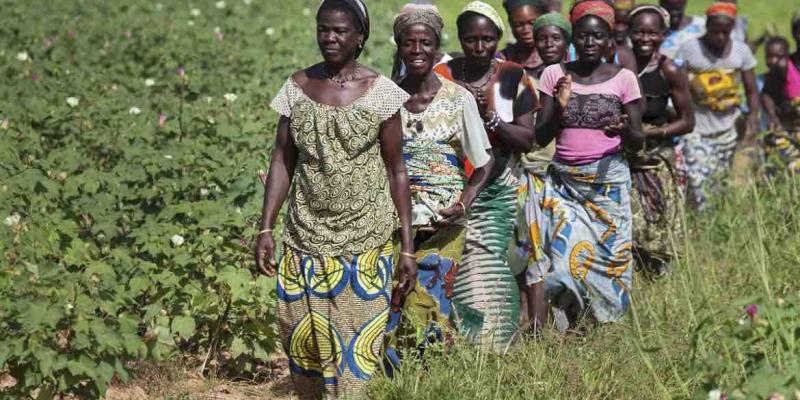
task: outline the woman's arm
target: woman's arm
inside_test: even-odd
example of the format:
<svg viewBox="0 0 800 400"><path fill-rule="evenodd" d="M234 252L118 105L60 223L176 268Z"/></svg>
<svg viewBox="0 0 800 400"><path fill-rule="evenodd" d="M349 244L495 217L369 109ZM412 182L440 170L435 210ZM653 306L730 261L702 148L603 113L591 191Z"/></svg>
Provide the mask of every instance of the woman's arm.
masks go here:
<svg viewBox="0 0 800 400"><path fill-rule="evenodd" d="M748 103L749 113L746 120L746 130L743 142L750 145L755 145L755 137L758 133L760 124L759 121L760 103L754 69L749 69L751 70L742 71L742 78Z"/></svg>
<svg viewBox="0 0 800 400"><path fill-rule="evenodd" d="M683 135L692 132L695 124L687 73L672 62L668 60L662 66L661 70L664 75L670 84L670 93L673 105L677 114L677 118L665 126L648 128L644 132L645 136L650 138L659 139Z"/></svg>
<svg viewBox="0 0 800 400"><path fill-rule="evenodd" d="M566 108L571 92L572 76L568 74L558 79L551 96L540 91L540 100L541 108L538 114L535 129L536 142L541 147L546 147L557 135L560 129L560 123L563 110Z"/></svg>
<svg viewBox="0 0 800 400"><path fill-rule="evenodd" d="M500 140L511 148L515 152L526 153L534 149L536 144L536 136L534 130L534 124L535 120L532 112L528 112L517 117L511 122L500 121L495 130L495 132Z"/></svg>
<svg viewBox="0 0 800 400"><path fill-rule="evenodd" d="M381 153L388 172L391 193L401 224L401 253L414 254L411 218L411 199L408 176L402 153L403 144L400 115L396 114L382 123L380 130ZM399 266L400 280L400 286L403 290L404 295L409 293L415 287L417 274L416 261L411 257L401 254Z"/></svg>
<svg viewBox="0 0 800 400"><path fill-rule="evenodd" d="M274 228L275 220L289 190L293 177L297 159L297 150L289 134L290 119L281 115L278 124L277 133L271 159L264 195L260 228L262 230ZM275 243L272 230L259 235L256 247L256 264L259 271L268 276L273 276L275 272Z"/></svg>

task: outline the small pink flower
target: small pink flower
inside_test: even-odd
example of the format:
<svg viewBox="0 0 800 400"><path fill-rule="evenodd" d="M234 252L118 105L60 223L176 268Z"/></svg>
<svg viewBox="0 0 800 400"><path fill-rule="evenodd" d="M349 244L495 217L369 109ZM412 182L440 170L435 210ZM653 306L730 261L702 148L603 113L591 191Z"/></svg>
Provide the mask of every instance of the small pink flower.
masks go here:
<svg viewBox="0 0 800 400"><path fill-rule="evenodd" d="M240 243L241 246L246 247L248 246L248 240L244 238L241 238L239 243Z"/></svg>
<svg viewBox="0 0 800 400"><path fill-rule="evenodd" d="M757 305L755 304L750 304L745 308L745 312L753 319L757 317L758 313L759 310Z"/></svg>
<svg viewBox="0 0 800 400"><path fill-rule="evenodd" d="M176 71L177 74L181 79L185 78L185 69L181 66L182 67L178 67Z"/></svg>
<svg viewBox="0 0 800 400"><path fill-rule="evenodd" d="M69 31L68 33L68 37L71 39L75 39L77 35L78 34L74 31Z"/></svg>
<svg viewBox="0 0 800 400"><path fill-rule="evenodd" d="M164 127L166 123L168 118L166 114L160 113L159 115L158 122L158 126L159 128L163 128Z"/></svg>
<svg viewBox="0 0 800 400"><path fill-rule="evenodd" d="M30 77L30 78L33 82L37 82L40 79L38 75L34 73L32 73Z"/></svg>

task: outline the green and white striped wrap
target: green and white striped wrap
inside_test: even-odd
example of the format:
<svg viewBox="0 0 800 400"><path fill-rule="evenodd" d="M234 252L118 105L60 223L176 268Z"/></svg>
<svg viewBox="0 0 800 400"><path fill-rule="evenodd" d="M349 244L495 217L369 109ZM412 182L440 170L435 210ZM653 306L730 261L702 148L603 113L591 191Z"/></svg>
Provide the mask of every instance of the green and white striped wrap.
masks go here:
<svg viewBox="0 0 800 400"><path fill-rule="evenodd" d="M472 207L467 226L466 246L455 283L453 300L460 328L469 341L482 347L497 352L506 351L518 327L519 309L519 289L508 265L508 252L510 243L513 237L516 209L517 185L512 177L494 179L484 188Z"/></svg>

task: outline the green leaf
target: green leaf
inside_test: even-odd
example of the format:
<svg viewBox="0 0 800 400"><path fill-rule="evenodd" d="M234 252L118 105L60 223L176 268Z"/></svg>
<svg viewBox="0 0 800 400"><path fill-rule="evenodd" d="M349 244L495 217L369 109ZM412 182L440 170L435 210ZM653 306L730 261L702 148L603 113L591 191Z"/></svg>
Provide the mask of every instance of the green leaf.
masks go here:
<svg viewBox="0 0 800 400"><path fill-rule="evenodd" d="M178 316L173 319L171 326L173 332L178 334L181 338L187 339L191 337L194 333L196 327L195 325L195 321L192 317L188 316Z"/></svg>

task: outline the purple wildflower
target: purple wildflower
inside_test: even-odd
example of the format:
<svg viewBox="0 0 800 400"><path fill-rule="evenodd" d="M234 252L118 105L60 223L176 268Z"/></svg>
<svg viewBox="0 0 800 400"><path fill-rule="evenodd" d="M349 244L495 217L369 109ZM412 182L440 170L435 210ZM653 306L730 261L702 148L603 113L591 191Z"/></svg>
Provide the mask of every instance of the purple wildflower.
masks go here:
<svg viewBox="0 0 800 400"><path fill-rule="evenodd" d="M757 317L758 313L759 310L757 305L755 304L750 304L745 308L745 312L753 319Z"/></svg>

